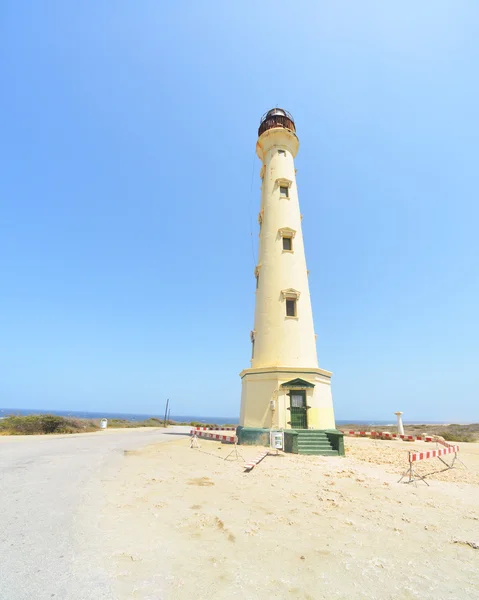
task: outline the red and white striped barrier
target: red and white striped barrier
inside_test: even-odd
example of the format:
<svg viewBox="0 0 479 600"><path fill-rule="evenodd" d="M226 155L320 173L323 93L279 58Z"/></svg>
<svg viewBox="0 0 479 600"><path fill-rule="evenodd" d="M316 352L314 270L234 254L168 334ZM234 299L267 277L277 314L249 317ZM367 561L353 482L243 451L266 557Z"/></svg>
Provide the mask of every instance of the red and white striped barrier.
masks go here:
<svg viewBox="0 0 479 600"><path fill-rule="evenodd" d="M417 479L420 479L429 486L424 476L416 472L413 467L413 464L420 461L432 458L438 458L446 465L447 469L453 469L456 460L458 460L457 455L459 451L459 446L455 445L448 445L448 447L444 447L440 449L426 451L424 452L409 452L409 467L405 473L402 476L398 483L400 483L408 474L409 478L405 483L409 483L417 481ZM450 465L440 457L449 454L454 454L454 459Z"/></svg>
<svg viewBox="0 0 479 600"><path fill-rule="evenodd" d="M244 465L245 471L250 471L258 464L268 455L268 451L264 451L258 455L251 461L249 462Z"/></svg>
<svg viewBox="0 0 479 600"><path fill-rule="evenodd" d="M360 437L369 437L377 439L382 439L386 440L391 439L401 439L404 441L418 441L433 442L434 438L431 436L415 436L400 434L389 432L365 431L340 431L346 435Z"/></svg>
<svg viewBox="0 0 479 600"><path fill-rule="evenodd" d="M236 427L195 427L194 429L197 431L236 431Z"/></svg>
<svg viewBox="0 0 479 600"><path fill-rule="evenodd" d="M453 444L449 444L449 443L442 439L436 439L435 441L439 444L447 448L450 448L454 446Z"/></svg>
<svg viewBox="0 0 479 600"><path fill-rule="evenodd" d="M229 443L235 443L236 436L231 436L215 434L195 429L192 429L190 432L191 436L195 435L204 439L208 439L213 440Z"/></svg>
<svg viewBox="0 0 479 600"><path fill-rule="evenodd" d="M431 458L439 457L445 455L454 453L456 455L459 451L459 446L449 446L442 449L433 450L422 452L410 452L409 461L414 462Z"/></svg>

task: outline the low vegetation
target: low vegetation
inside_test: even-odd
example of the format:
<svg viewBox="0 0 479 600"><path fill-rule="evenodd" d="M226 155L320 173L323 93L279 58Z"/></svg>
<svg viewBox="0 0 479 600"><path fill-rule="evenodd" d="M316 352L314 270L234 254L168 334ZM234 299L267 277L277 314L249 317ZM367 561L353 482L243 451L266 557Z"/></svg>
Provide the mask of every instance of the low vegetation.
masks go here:
<svg viewBox="0 0 479 600"><path fill-rule="evenodd" d="M24 435L62 433L80 433L98 430L99 426L96 422L92 420L71 418L50 414L41 414L39 415L28 415L20 416L12 415L0 420L0 434L7 435Z"/></svg>
<svg viewBox="0 0 479 600"><path fill-rule="evenodd" d="M191 421L193 422L183 423L176 423L174 424L181 425L185 425L193 427L208 427L212 428L237 427L237 424L221 424L219 425L215 423L210 423Z"/></svg>
<svg viewBox="0 0 479 600"><path fill-rule="evenodd" d="M96 431L100 430L100 420L94 419L85 419L69 417L65 417L52 414L38 414L33 415L11 415L0 420L0 435L15 435L54 434L63 434L80 433ZM142 421L135 421L124 419L108 419L108 428L131 428L154 427L165 427L164 419L156 417L152 417ZM169 420L167 425L202 426L219 427L215 424L209 424L197 422L177 422Z"/></svg>
<svg viewBox="0 0 479 600"><path fill-rule="evenodd" d="M108 419L108 428L127 428L150 427L164 427L164 420L156 417L152 417L142 421L132 421L125 419Z"/></svg>

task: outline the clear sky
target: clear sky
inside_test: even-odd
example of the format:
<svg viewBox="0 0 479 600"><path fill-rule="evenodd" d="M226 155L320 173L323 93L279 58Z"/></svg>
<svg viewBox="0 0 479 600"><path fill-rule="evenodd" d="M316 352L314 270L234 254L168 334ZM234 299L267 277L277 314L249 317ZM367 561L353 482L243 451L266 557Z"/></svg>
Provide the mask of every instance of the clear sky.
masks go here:
<svg viewBox="0 0 479 600"><path fill-rule="evenodd" d="M241 370L249 366L254 307L254 268L260 195L259 161L254 154L260 115L277 104L294 114L301 145L296 164L320 365L333 371L333 396L338 419L389 419L399 409L407 420L479 421L479 66L479 5L476 0L326 1L173 2L104 0L31 2L4 0L0 11L1 132L0 143L0 406L13 407L160 413L169 396L173 414L232 416L239 414Z"/></svg>

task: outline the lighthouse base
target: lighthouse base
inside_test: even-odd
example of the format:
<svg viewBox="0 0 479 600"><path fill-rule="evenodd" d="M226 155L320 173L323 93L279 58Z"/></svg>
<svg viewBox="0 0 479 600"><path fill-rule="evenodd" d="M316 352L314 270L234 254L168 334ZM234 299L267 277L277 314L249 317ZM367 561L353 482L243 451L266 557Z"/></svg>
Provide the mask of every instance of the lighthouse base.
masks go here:
<svg viewBox="0 0 479 600"><path fill-rule="evenodd" d="M317 368L264 367L266 368L245 369L240 375L242 379L242 393L240 419L240 426L247 428L272 429L302 429L335 430L335 422L331 391L331 372Z"/></svg>
<svg viewBox="0 0 479 600"><path fill-rule="evenodd" d="M287 453L329 456L345 456L344 441L344 435L341 431L333 430L304 429L300 430L288 429L284 431L284 444L283 451ZM245 427L239 426L237 430L238 443L241 445L270 446L270 435L271 431L277 432L278 430Z"/></svg>

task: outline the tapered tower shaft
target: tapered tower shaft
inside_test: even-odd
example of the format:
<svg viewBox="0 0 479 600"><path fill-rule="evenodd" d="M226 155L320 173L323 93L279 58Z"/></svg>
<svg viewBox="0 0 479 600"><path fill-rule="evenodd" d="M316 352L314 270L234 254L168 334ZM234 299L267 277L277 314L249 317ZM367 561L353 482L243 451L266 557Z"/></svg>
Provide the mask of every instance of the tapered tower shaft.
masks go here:
<svg viewBox="0 0 479 600"><path fill-rule="evenodd" d="M254 333L254 346L251 366L255 368L271 366L318 367L315 337L302 230L294 160L300 144L293 129L282 127L272 127L261 134L257 143L257 153L262 163L262 194L260 215L260 240L256 272L257 282Z"/></svg>
<svg viewBox="0 0 479 600"><path fill-rule="evenodd" d="M330 384L331 373L318 367L315 336L302 231L294 160L299 148L294 121L288 113L281 109L273 109L264 116L260 125L256 150L261 163L262 192L259 217L260 231L258 262L256 269L256 298L254 328L251 332L252 349L251 368L242 371L242 393L240 423L243 429L242 438L251 434L255 440L256 432L271 428L333 430L335 426Z"/></svg>

